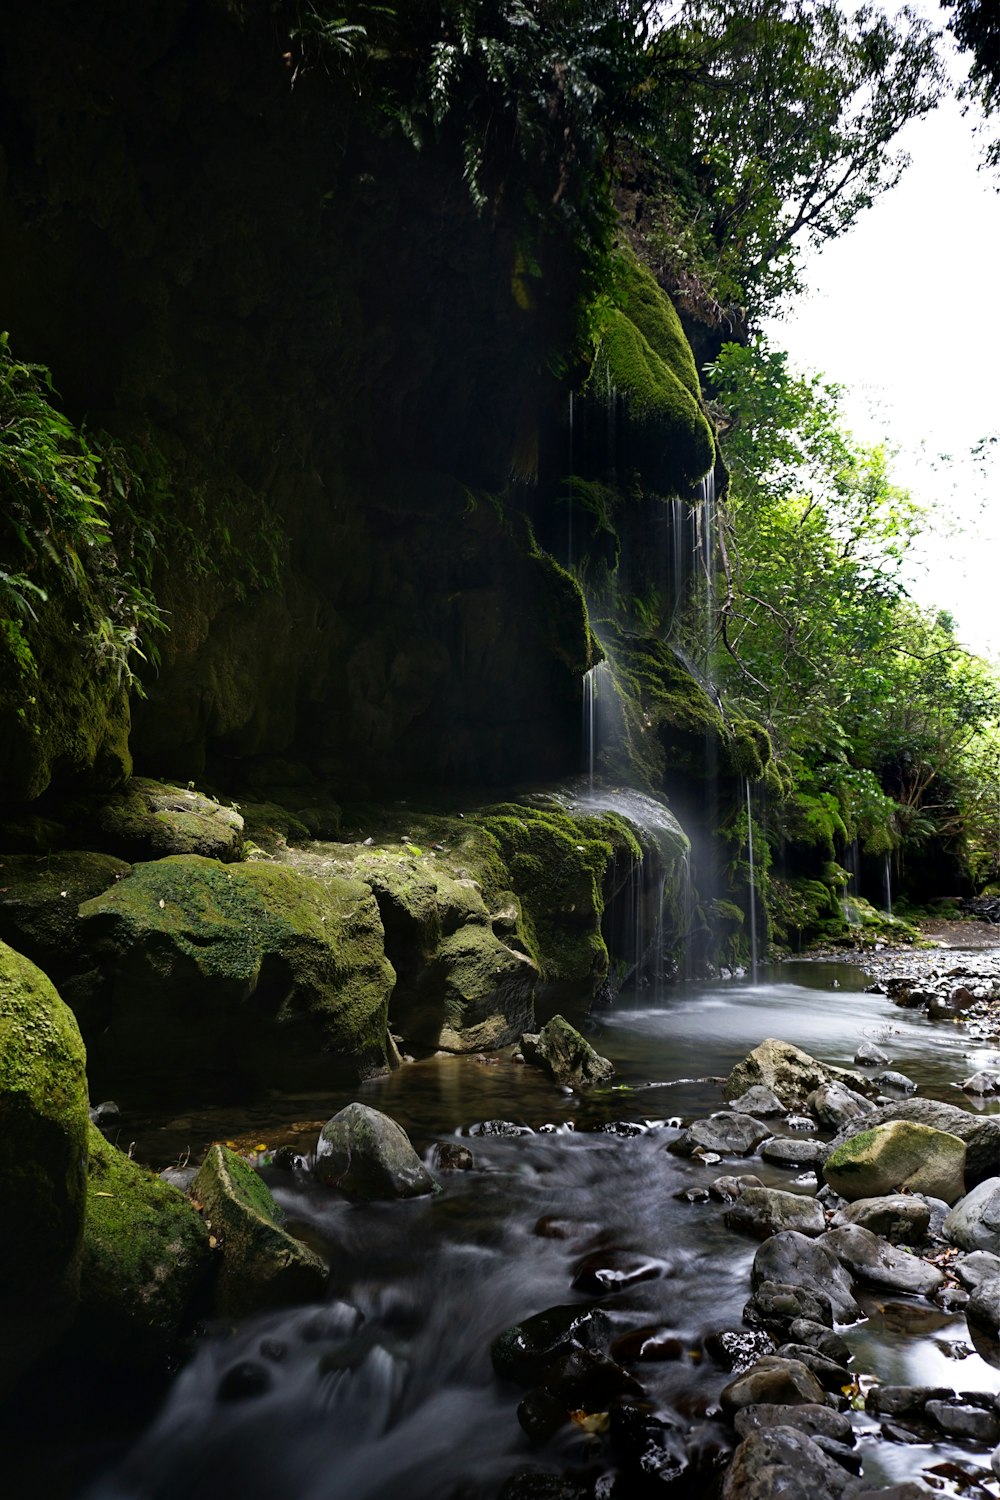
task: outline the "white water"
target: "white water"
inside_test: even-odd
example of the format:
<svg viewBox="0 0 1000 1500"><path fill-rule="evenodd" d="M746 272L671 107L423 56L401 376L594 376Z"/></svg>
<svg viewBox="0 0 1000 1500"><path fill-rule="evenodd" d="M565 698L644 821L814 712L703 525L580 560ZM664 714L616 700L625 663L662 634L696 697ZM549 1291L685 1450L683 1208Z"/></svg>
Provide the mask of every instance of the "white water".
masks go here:
<svg viewBox="0 0 1000 1500"><path fill-rule="evenodd" d="M755 875L753 837L753 824L750 782L746 778L747 845L748 867L750 943L751 959L751 979L755 985L758 977L758 958Z"/></svg>

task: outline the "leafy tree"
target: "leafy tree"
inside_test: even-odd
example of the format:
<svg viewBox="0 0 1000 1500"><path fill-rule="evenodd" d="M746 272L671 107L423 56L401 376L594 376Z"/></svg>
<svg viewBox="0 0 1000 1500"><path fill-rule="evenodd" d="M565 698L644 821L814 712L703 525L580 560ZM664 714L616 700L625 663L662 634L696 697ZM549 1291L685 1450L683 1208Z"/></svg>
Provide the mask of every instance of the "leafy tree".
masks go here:
<svg viewBox="0 0 1000 1500"><path fill-rule="evenodd" d="M960 48L972 54L968 80L959 92L966 100L975 99L987 117L994 115L1000 106L1000 11L993 0L940 0L944 9L952 13L947 26ZM992 168L1000 165L1000 136L987 145L985 163Z"/></svg>

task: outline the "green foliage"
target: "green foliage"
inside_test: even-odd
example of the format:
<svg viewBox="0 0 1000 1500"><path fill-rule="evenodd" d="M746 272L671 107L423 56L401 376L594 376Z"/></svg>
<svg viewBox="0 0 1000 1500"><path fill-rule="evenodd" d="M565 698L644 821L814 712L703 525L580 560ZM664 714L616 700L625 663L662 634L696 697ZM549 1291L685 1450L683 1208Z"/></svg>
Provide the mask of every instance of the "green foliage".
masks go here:
<svg viewBox="0 0 1000 1500"><path fill-rule="evenodd" d="M952 13L948 26L960 48L972 54L968 79L960 90L960 97L977 100L987 118L995 115L1000 105L1000 14L992 0L941 0L942 5ZM986 145L985 164L994 168L1000 165L1000 138L995 137Z"/></svg>

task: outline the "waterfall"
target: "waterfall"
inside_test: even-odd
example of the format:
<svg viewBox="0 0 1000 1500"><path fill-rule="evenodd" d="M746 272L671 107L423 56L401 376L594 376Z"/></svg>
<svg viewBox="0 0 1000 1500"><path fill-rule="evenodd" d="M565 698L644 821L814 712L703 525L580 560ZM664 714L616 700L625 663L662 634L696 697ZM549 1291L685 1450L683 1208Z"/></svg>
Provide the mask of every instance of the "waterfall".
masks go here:
<svg viewBox="0 0 1000 1500"><path fill-rule="evenodd" d="M891 919L892 915L891 861L890 853L886 853L884 863L884 898L886 915Z"/></svg>
<svg viewBox="0 0 1000 1500"><path fill-rule="evenodd" d="M582 765L590 790L594 789L596 776L599 770L601 751L608 742L609 720L613 712L615 691L610 666L607 661L602 661L587 671L583 678L582 717Z"/></svg>
<svg viewBox="0 0 1000 1500"><path fill-rule="evenodd" d="M852 841L845 855L846 868L850 876L849 887L850 894L860 898L861 890L860 855L859 842L856 836Z"/></svg>
<svg viewBox="0 0 1000 1500"><path fill-rule="evenodd" d="M704 674L710 681L714 681L712 670L712 652L714 644L716 603L715 588L715 538L717 522L717 505L714 469L701 480L701 504L698 509L699 535L699 557L704 576L701 606L701 641L704 659Z"/></svg>
<svg viewBox="0 0 1000 1500"><path fill-rule="evenodd" d="M582 712L583 716L582 731L584 768L591 791L594 784L596 705L596 682L598 666L594 666L584 674Z"/></svg>
<svg viewBox="0 0 1000 1500"><path fill-rule="evenodd" d="M751 982L755 984L757 980L758 963L757 942L756 907L755 875L753 841L753 827L750 782L745 778L747 821L747 846L749 877L749 907L751 966Z"/></svg>

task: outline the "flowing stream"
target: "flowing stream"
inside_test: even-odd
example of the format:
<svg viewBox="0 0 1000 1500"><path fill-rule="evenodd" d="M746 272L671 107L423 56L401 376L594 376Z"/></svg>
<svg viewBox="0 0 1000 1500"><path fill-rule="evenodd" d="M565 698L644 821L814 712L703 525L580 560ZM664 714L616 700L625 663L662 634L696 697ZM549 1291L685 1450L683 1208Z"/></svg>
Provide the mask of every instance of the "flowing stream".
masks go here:
<svg viewBox="0 0 1000 1500"><path fill-rule="evenodd" d="M475 1170L440 1172L440 1194L403 1203L353 1206L301 1173L266 1172L273 1190L299 1231L322 1248L333 1266L327 1302L211 1330L176 1380L153 1424L84 1491L88 1500L275 1500L493 1500L506 1477L526 1463L596 1475L612 1469L605 1440L569 1424L541 1448L529 1442L514 1416L521 1391L496 1379L490 1366L489 1343L504 1328L552 1305L595 1298L572 1285L589 1256L614 1269L602 1299L617 1335L649 1325L661 1329L664 1358L632 1367L654 1405L703 1433L707 1447L726 1438L714 1415L727 1374L712 1360L705 1341L716 1330L740 1327L755 1244L724 1227L722 1205L677 1197L726 1171L753 1171L769 1184L810 1192L816 1180L753 1159L705 1166L666 1151L680 1121L721 1107L720 1077L766 1036L783 1037L831 1063L849 1065L860 1041L874 1038L926 1096L967 1103L957 1085L977 1062L966 1035L862 992L863 978L849 965L804 963L761 971L761 981L646 987L599 1013L590 1038L617 1066L613 1085L575 1096L514 1062L440 1056L406 1066L356 1096L396 1117L431 1163L436 1143L458 1137L474 1152ZM972 1350L964 1318L917 1299L884 1295L868 1301L869 1319L845 1333L856 1352L855 1370L891 1381L939 1383L961 1390L996 1389L999 1375ZM918 1476L929 1463L966 1458L959 1447L876 1443L874 1423L861 1412L856 1418L866 1475L880 1482ZM306 1152L320 1123L347 1098L271 1101L272 1144L292 1140ZM235 1129L231 1112L156 1123L140 1146L162 1156ZM496 1118L527 1128L519 1135L476 1135L476 1123Z"/></svg>

